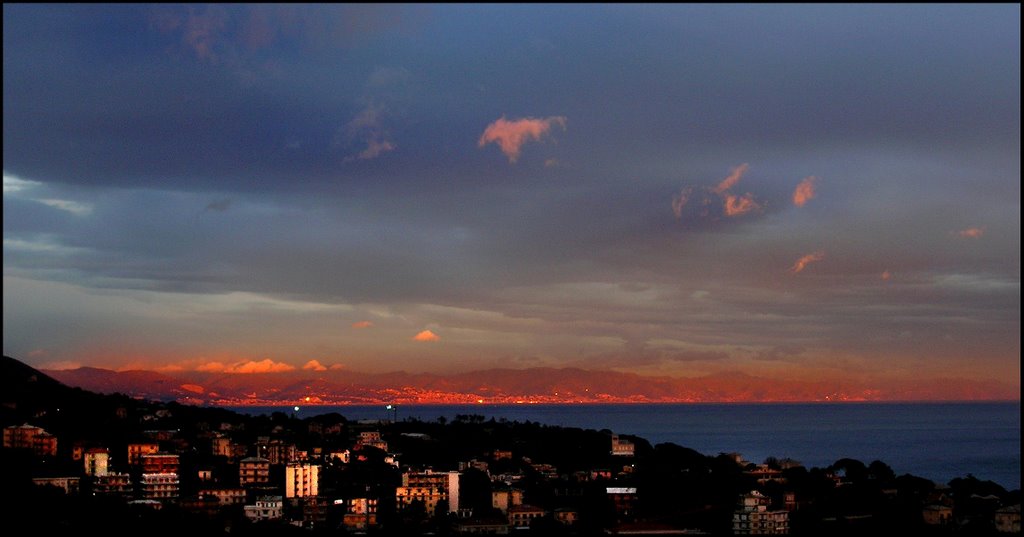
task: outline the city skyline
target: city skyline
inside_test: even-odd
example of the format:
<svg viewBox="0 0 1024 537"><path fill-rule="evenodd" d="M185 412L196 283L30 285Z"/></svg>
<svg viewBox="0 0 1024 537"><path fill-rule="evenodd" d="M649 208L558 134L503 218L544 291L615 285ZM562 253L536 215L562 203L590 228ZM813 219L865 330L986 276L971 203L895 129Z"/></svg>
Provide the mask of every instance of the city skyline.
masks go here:
<svg viewBox="0 0 1024 537"><path fill-rule="evenodd" d="M791 381L850 379L865 383L955 379L1020 385L1020 5L584 5L129 5L4 5L4 14L4 353L43 369L91 367L231 373L345 370L451 373L499 368L569 367L675 377L698 377L732 372Z"/></svg>

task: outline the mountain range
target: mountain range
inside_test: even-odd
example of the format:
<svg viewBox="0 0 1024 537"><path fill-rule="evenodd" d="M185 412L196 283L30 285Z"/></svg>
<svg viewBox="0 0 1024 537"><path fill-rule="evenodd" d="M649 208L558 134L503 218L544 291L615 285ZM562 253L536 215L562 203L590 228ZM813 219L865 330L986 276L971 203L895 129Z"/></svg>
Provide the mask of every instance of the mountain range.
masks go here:
<svg viewBox="0 0 1024 537"><path fill-rule="evenodd" d="M693 378L655 377L623 372L566 368L490 369L446 375L427 373L362 373L345 370L295 371L276 373L219 373L192 371L162 372L139 370L118 371L91 367L41 371L62 383L101 393L120 393L134 397L196 404L231 405L353 404L510 403L723 402L904 401L924 401L1019 400L1019 389L1007 383L949 379L868 383L860 381L808 381L772 379L734 373Z"/></svg>

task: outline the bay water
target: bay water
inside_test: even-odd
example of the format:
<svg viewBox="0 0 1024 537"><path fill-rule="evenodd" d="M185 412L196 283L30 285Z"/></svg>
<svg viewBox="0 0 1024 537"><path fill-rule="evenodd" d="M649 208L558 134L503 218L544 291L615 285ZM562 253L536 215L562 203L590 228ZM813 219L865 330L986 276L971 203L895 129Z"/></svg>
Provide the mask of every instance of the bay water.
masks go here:
<svg viewBox="0 0 1024 537"><path fill-rule="evenodd" d="M868 464L877 459L889 465L899 475L907 473L941 483L970 474L982 480L991 480L1010 490L1021 488L1020 402L980 403L792 403L752 404L637 404L398 405L389 410L383 405L319 406L295 407L236 407L232 409L254 415L282 411L302 418L336 411L350 420L418 419L424 421L451 420L460 415L479 415L487 419L540 423L550 425L612 431L619 434L636 435L654 444L670 442L710 455L738 452L748 461L761 463L768 457L796 459L809 468L827 466L842 458L853 458Z"/></svg>

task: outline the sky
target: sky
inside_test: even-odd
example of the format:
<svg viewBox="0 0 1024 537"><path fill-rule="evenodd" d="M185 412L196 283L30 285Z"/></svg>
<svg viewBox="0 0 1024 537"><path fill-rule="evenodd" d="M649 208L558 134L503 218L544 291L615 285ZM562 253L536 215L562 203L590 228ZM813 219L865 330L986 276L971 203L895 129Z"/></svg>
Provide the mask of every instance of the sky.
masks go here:
<svg viewBox="0 0 1024 537"><path fill-rule="evenodd" d="M246 371L345 368L357 371L457 372L498 367L579 367L681 377L735 373L787 379L948 377L1020 383L1020 5L33 5L3 4L3 352L38 367Z"/></svg>

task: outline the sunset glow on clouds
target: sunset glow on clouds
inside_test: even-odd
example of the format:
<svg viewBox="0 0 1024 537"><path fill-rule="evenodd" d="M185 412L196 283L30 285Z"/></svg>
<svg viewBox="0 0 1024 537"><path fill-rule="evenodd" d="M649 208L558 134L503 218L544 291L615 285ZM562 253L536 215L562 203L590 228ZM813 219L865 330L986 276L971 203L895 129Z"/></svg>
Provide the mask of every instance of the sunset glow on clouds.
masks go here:
<svg viewBox="0 0 1024 537"><path fill-rule="evenodd" d="M955 232L955 235L961 238L969 238L974 239L982 237L984 234L984 229L977 227L971 227L966 229Z"/></svg>
<svg viewBox="0 0 1024 537"><path fill-rule="evenodd" d="M730 217L742 215L752 211L760 209L760 205L753 200L753 196L748 193L741 196L737 196L729 194L725 196L725 215Z"/></svg>
<svg viewBox="0 0 1024 537"><path fill-rule="evenodd" d="M326 371L328 368L320 363L319 361L314 359L307 362L302 368L303 370L320 371Z"/></svg>
<svg viewBox="0 0 1024 537"><path fill-rule="evenodd" d="M711 189L712 192L719 195L723 194L737 184L750 167L745 163L732 169L729 175L725 178L715 187Z"/></svg>
<svg viewBox="0 0 1024 537"><path fill-rule="evenodd" d="M818 251L801 257L794 263L789 271L795 274L802 272L809 264L818 262L824 259L825 255L824 251Z"/></svg>
<svg viewBox="0 0 1024 537"><path fill-rule="evenodd" d="M699 190L700 218L705 218L711 215L709 208L713 205L721 207L720 215L727 217L737 217L755 211L761 210L763 206L754 199L753 194L749 193L738 195L729 192L742 178L749 168L749 164L743 164L732 169L729 175L713 187ZM681 219L685 208L693 196L694 187L684 187L672 200L672 209L676 219Z"/></svg>
<svg viewBox="0 0 1024 537"><path fill-rule="evenodd" d="M20 4L4 4L4 351L29 363L215 372L286 372L316 376L322 367L364 371L458 372L489 367L608 367L667 376L744 373L780 377L905 377L920 370L1003 382L1020 377L1020 7L1012 4L717 5L711 4L478 5ZM730 36L725 47L708 35ZM797 355L767 350L801 348Z"/></svg>
<svg viewBox="0 0 1024 537"><path fill-rule="evenodd" d="M502 117L488 125L478 141L478 146L483 147L490 143L496 143L508 158L510 163L514 163L518 160L522 146L529 141L539 141L550 132L553 126L560 126L564 131L566 127L567 119L561 116L554 116L546 118L523 118L510 121Z"/></svg>
<svg viewBox="0 0 1024 537"><path fill-rule="evenodd" d="M425 330L416 334L412 339L419 342L432 342L439 341L440 337L429 330Z"/></svg>
<svg viewBox="0 0 1024 537"><path fill-rule="evenodd" d="M194 370L204 372L227 373L247 374L260 373L278 373L296 370L296 367L286 363L276 362L270 359L265 359L260 361L244 361L228 364L220 362L210 362L199 365Z"/></svg>
<svg viewBox="0 0 1024 537"><path fill-rule="evenodd" d="M810 176L802 180L794 190L792 199L794 204L798 207L802 207L809 201L815 197L815 184L818 177Z"/></svg>

